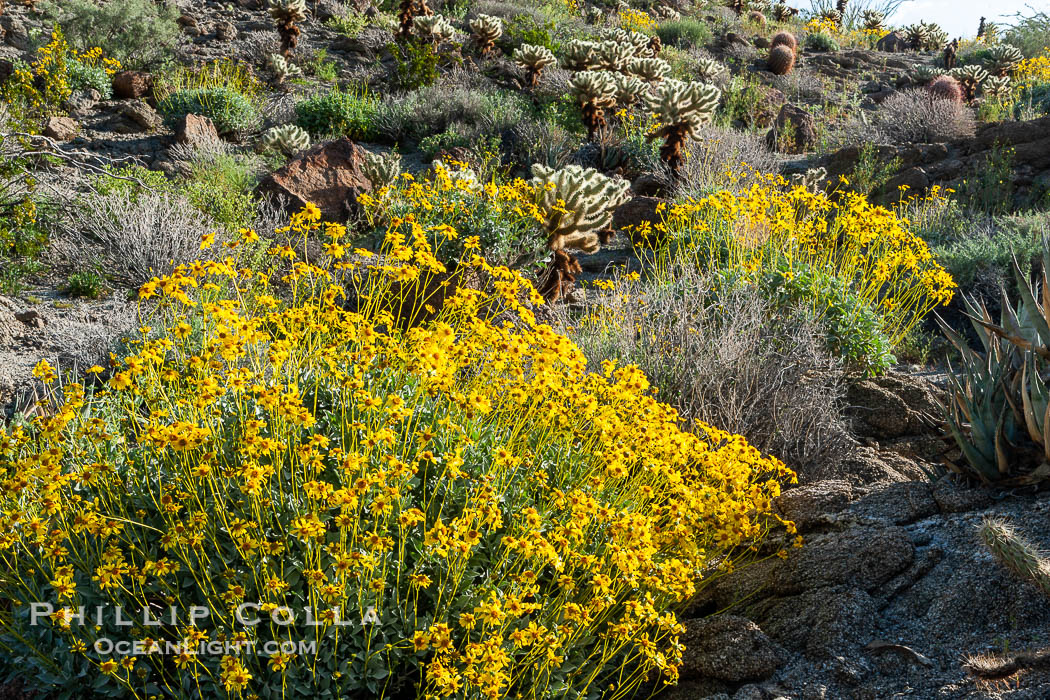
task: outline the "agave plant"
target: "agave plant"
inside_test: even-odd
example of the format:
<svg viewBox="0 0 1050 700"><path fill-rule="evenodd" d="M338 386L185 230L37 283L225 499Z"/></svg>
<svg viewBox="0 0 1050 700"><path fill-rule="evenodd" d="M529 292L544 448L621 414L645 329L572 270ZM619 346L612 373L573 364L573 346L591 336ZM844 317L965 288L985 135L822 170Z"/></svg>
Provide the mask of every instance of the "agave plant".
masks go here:
<svg viewBox="0 0 1050 700"><path fill-rule="evenodd" d="M938 319L943 332L958 349L962 358L961 367L949 369L950 402L945 411L945 419L952 436L962 452L965 463L950 465L954 471L987 484L1013 486L1037 484L1050 478L1050 389L1046 383L1050 372L1050 284L1047 279L1050 251L1044 250L1043 269L1040 282L1034 290L1015 259L1013 267L1021 299L1015 309L1003 291L1002 316L996 324L986 308L963 296L965 310L982 345L982 351L973 350L960 334Z"/></svg>

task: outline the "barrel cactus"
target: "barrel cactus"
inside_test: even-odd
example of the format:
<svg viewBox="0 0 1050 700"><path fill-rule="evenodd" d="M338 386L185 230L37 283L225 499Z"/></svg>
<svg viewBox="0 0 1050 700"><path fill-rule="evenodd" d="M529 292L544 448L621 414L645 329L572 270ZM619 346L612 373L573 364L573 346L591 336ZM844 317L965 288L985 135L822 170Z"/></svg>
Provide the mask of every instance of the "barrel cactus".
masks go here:
<svg viewBox="0 0 1050 700"><path fill-rule="evenodd" d="M529 86L534 88L538 85L542 72L548 67L556 64L557 60L552 52L547 48L543 46L524 44L513 52L513 61L526 72Z"/></svg>
<svg viewBox="0 0 1050 700"><path fill-rule="evenodd" d="M935 98L940 99L944 99L959 103L963 102L964 98L964 91L962 87L956 79L949 75L939 75L929 82L926 86L926 90Z"/></svg>
<svg viewBox="0 0 1050 700"><path fill-rule="evenodd" d="M658 84L670 74L671 69L670 64L663 60L658 58L636 58L628 63L626 72L654 84Z"/></svg>
<svg viewBox="0 0 1050 700"><path fill-rule="evenodd" d="M792 33L784 31L776 33L773 37L770 44L771 48L778 46L786 46L794 52L797 51L798 42L796 38Z"/></svg>
<svg viewBox="0 0 1050 700"><path fill-rule="evenodd" d="M262 138L262 145L265 149L281 152L287 156L291 156L309 147L310 143L310 136L305 130L294 124L287 124L269 129Z"/></svg>
<svg viewBox="0 0 1050 700"><path fill-rule="evenodd" d="M604 108L615 104L616 86L613 74L605 71L581 71L573 76L570 82L570 88L581 108L582 114L582 120L588 131L588 138L593 139L597 133L605 128Z"/></svg>
<svg viewBox="0 0 1050 700"><path fill-rule="evenodd" d="M652 134L650 138L663 138L664 142L660 152L661 158L673 172L678 173L683 163L682 148L687 138L697 136L699 127L712 119L721 95L719 88L700 82L684 82L670 79L662 82L648 98L648 106L655 115L660 126L658 130Z"/></svg>
<svg viewBox="0 0 1050 700"><path fill-rule="evenodd" d="M767 22L765 15L759 11L755 10L748 13L747 20L751 23L760 27L765 27Z"/></svg>
<svg viewBox="0 0 1050 700"><path fill-rule="evenodd" d="M414 18L412 28L412 33L421 40L436 45L449 41L455 36L455 28L441 14L434 14L429 16L422 16Z"/></svg>
<svg viewBox="0 0 1050 700"><path fill-rule="evenodd" d="M532 168L533 178L530 183L537 187L537 206L542 220L541 224L548 233L547 247L551 250L577 250L589 253L596 252L600 246L599 233L611 225L614 210L629 199L630 183L624 180L610 178L593 169L572 165L556 170L536 163Z"/></svg>
<svg viewBox="0 0 1050 700"><path fill-rule="evenodd" d="M490 15L480 14L469 22L472 37L482 55L491 55L495 50L495 42L503 35L503 24L501 19Z"/></svg>
<svg viewBox="0 0 1050 700"><path fill-rule="evenodd" d="M277 30L281 40L280 51L284 57L290 58L296 48L301 31L298 25L306 19L307 15L305 0L270 0L269 13L277 26Z"/></svg>
<svg viewBox="0 0 1050 700"><path fill-rule="evenodd" d="M786 46L782 45L778 45L771 49L767 61L767 66L770 71L777 75L787 75L793 70L795 62L795 52Z"/></svg>
<svg viewBox="0 0 1050 700"><path fill-rule="evenodd" d="M988 76L988 72L976 64L972 64L953 69L950 73L962 86L966 100L971 102L975 97L978 89Z"/></svg>
<svg viewBox="0 0 1050 700"><path fill-rule="evenodd" d="M1023 59L1023 55L1020 50L1009 44L997 44L989 49L985 61L985 65L988 71L993 75L1001 77L1007 75L1014 70Z"/></svg>
<svg viewBox="0 0 1050 700"><path fill-rule="evenodd" d="M362 169L366 177L375 189L386 187L394 183L401 173L401 156L394 151L387 154L378 154L366 151L363 160Z"/></svg>

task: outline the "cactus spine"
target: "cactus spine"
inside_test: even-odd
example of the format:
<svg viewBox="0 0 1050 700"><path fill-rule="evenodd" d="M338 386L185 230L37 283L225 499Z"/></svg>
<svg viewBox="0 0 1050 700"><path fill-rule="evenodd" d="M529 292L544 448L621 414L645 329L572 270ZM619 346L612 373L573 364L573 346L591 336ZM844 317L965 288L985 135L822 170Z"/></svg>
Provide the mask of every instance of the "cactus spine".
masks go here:
<svg viewBox="0 0 1050 700"><path fill-rule="evenodd" d="M278 85L284 84L289 79L301 76L302 72L296 65L288 61L285 57L280 54L272 54L267 61L270 68L273 73Z"/></svg>
<svg viewBox="0 0 1050 700"><path fill-rule="evenodd" d="M709 84L698 82L687 83L675 80L667 80L660 84L653 94L648 97L648 106L655 115L661 126L650 138L664 138L664 143L660 151L661 158L674 173L678 173L683 163L682 148L687 138L697 136L699 127L711 120L721 94L719 89Z"/></svg>
<svg viewBox="0 0 1050 700"><path fill-rule="evenodd" d="M980 538L1000 563L1020 578L1034 584L1045 594L1050 596L1050 559L1043 556L1005 521L985 518L979 530Z"/></svg>

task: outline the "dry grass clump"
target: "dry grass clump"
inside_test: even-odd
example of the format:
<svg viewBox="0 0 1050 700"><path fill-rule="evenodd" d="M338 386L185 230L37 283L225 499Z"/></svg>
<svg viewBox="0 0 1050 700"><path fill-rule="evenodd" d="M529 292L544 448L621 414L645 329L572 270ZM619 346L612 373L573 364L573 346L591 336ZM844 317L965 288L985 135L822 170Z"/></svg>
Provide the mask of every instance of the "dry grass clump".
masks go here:
<svg viewBox="0 0 1050 700"><path fill-rule="evenodd" d="M842 372L838 362L823 352L817 329L800 314L775 314L753 289L736 287L688 266L675 263L652 282L622 282L616 293L586 300L581 317L570 317L563 307L558 322L583 351L592 367L607 359L638 365L656 388L659 397L676 408L687 421L714 422L746 437L750 444L785 461L803 478L833 471L852 444L838 410Z"/></svg>
<svg viewBox="0 0 1050 700"><path fill-rule="evenodd" d="M727 173L739 172L742 162L749 169L761 172L772 172L778 170L777 156L769 150L763 137L758 134L725 129L712 125L698 127L698 137L689 145L690 157L686 158L676 182L676 196L702 196L727 185Z"/></svg>
<svg viewBox="0 0 1050 700"><path fill-rule="evenodd" d="M923 88L901 91L887 99L876 113L872 136L883 142L940 143L973 137L976 126L975 117L970 109L957 101L937 98Z"/></svg>

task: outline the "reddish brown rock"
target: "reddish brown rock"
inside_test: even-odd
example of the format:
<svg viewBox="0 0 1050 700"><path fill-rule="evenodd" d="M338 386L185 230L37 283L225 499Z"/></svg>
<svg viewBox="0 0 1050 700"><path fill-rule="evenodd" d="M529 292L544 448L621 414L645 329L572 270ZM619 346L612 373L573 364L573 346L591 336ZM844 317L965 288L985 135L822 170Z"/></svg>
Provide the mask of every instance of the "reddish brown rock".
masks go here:
<svg viewBox="0 0 1050 700"><path fill-rule="evenodd" d="M150 73L142 71L120 71L113 76L112 83L114 97L118 99L141 99L149 94L153 85L153 79Z"/></svg>
<svg viewBox="0 0 1050 700"><path fill-rule="evenodd" d="M79 131L79 125L75 120L69 117L52 117L47 120L43 130L43 135L58 141L66 141L74 139Z"/></svg>
<svg viewBox="0 0 1050 700"><path fill-rule="evenodd" d="M783 153L799 154L814 150L817 145L817 137L815 121L812 115L804 109L789 103L782 106L773 126L767 134L766 140L770 148Z"/></svg>
<svg viewBox="0 0 1050 700"><path fill-rule="evenodd" d="M362 169L365 151L346 137L317 145L299 155L283 167L265 178L257 188L257 193L286 199L289 211L298 211L308 202L315 204L320 210L324 219L330 221L345 221L354 212L358 195L372 190L371 184Z"/></svg>
<svg viewBox="0 0 1050 700"><path fill-rule="evenodd" d="M220 138L213 121L207 117L195 114L188 114L178 120L175 126L176 143L189 145L195 147L217 142Z"/></svg>

